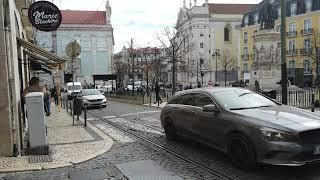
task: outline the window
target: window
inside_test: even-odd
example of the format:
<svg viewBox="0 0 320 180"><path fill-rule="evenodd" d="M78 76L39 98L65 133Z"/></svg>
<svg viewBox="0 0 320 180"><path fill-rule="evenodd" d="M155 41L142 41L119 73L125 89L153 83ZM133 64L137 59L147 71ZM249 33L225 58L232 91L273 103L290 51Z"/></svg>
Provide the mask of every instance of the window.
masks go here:
<svg viewBox="0 0 320 180"><path fill-rule="evenodd" d="M311 74L311 71L310 60L304 60L304 74Z"/></svg>
<svg viewBox="0 0 320 180"><path fill-rule="evenodd" d="M257 13L258 14L255 14L254 18L254 22L256 25L259 21L259 13Z"/></svg>
<svg viewBox="0 0 320 180"><path fill-rule="evenodd" d="M248 47L244 47L244 55L247 56L248 54Z"/></svg>
<svg viewBox="0 0 320 180"><path fill-rule="evenodd" d="M290 40L289 43L289 51L291 55L295 50L295 40Z"/></svg>
<svg viewBox="0 0 320 180"><path fill-rule="evenodd" d="M211 50L209 50L209 53L211 53Z"/></svg>
<svg viewBox="0 0 320 180"><path fill-rule="evenodd" d="M312 24L311 19L306 19L308 20L304 20L304 31L308 31L311 30L312 26Z"/></svg>
<svg viewBox="0 0 320 180"><path fill-rule="evenodd" d="M304 50L308 52L311 50L311 42L309 38L308 38L304 40Z"/></svg>
<svg viewBox="0 0 320 180"><path fill-rule="evenodd" d="M209 38L211 38L211 35L209 35Z"/></svg>
<svg viewBox="0 0 320 180"><path fill-rule="evenodd" d="M290 25L289 23L289 35L292 36L296 35L296 27L295 23L291 23Z"/></svg>
<svg viewBox="0 0 320 180"><path fill-rule="evenodd" d="M290 61L289 62L289 68L291 69L295 69L295 62L296 61L292 60Z"/></svg>
<svg viewBox="0 0 320 180"><path fill-rule="evenodd" d="M312 0L305 0L305 6L306 12L311 12L312 8Z"/></svg>
<svg viewBox="0 0 320 180"><path fill-rule="evenodd" d="M204 44L202 43L200 43L200 48L204 48Z"/></svg>
<svg viewBox="0 0 320 180"><path fill-rule="evenodd" d="M248 33L246 32L244 32L244 43L247 43L248 41Z"/></svg>
<svg viewBox="0 0 320 180"><path fill-rule="evenodd" d="M205 35L201 34L200 33L200 37L203 37Z"/></svg>
<svg viewBox="0 0 320 180"><path fill-rule="evenodd" d="M248 25L249 21L249 19L247 15L244 19L245 26L246 25Z"/></svg>
<svg viewBox="0 0 320 180"><path fill-rule="evenodd" d="M277 11L278 15L278 18L282 17L281 16L281 7L279 7Z"/></svg>
<svg viewBox="0 0 320 180"><path fill-rule="evenodd" d="M280 32L281 31L281 27L282 26L278 25L276 27L276 32Z"/></svg>
<svg viewBox="0 0 320 180"><path fill-rule="evenodd" d="M195 106L199 107L203 107L202 108L207 105L214 104L212 100L209 96L202 94L196 94L195 97Z"/></svg>
<svg viewBox="0 0 320 180"><path fill-rule="evenodd" d="M246 72L244 73L249 72L248 65L249 64L245 63L243 65L243 71Z"/></svg>
<svg viewBox="0 0 320 180"><path fill-rule="evenodd" d="M297 8L297 4L296 3L292 3L290 6L290 15L292 16L296 15Z"/></svg>
<svg viewBox="0 0 320 180"><path fill-rule="evenodd" d="M182 103L183 105L187 105L194 106L195 104L195 98L194 94L185 94L187 95L183 95L182 98Z"/></svg>
<svg viewBox="0 0 320 180"><path fill-rule="evenodd" d="M229 29L230 28L225 27L224 30L224 41L230 41L230 37L228 36L230 36L229 32L230 34Z"/></svg>

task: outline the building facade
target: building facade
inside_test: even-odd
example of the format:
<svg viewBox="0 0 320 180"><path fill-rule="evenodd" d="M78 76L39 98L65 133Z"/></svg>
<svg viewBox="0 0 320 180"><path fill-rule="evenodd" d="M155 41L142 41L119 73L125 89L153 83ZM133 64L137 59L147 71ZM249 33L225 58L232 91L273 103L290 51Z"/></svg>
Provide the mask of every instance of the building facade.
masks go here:
<svg viewBox="0 0 320 180"><path fill-rule="evenodd" d="M111 7L109 1L106 2L106 11L89 11L67 10L62 10L62 22L57 31L48 33L39 31L36 34L36 40L38 45L63 57L68 58L66 51L66 47L68 43L75 41L81 45L81 54L74 62L75 81L78 81L84 83L93 83L93 75L105 75L112 74L112 66L111 59L112 61L114 43L113 30L111 23ZM67 62L65 73L60 74L63 80L61 83L65 83L72 80L71 60Z"/></svg>
<svg viewBox="0 0 320 180"><path fill-rule="evenodd" d="M0 39L1 43L0 54L0 66L1 70L0 79L1 80L0 87L0 156L18 156L24 148L28 148L25 140L28 140L27 134L28 130L28 120L26 116L26 107L23 100L24 98L22 93L27 86L31 77L39 77L39 74L55 69L62 63L66 61L65 60L35 45L34 35L32 26L25 11L35 1L31 0L4 0L0 2Z"/></svg>
<svg viewBox="0 0 320 180"><path fill-rule="evenodd" d="M124 47L121 51L115 54L113 58L113 73L118 75L118 81L123 85L129 84L132 80L137 81L147 81L151 82L160 81L164 81L162 75L162 74L166 72L160 72L164 69L160 67L163 67L163 62L161 54L161 49L149 47L133 49Z"/></svg>
<svg viewBox="0 0 320 180"><path fill-rule="evenodd" d="M287 45L286 50L287 67L288 79L294 84L300 87L304 87L311 86L314 82L316 78L317 64L316 55L318 51L314 47L314 45L318 46L320 42L317 37L319 32L320 14L320 1L316 0L287 0L286 4L287 8L286 13L286 30L287 34L286 41ZM244 73L254 73L252 70L255 56L254 49L253 36L261 31L261 18L263 13L262 8L265 4L269 3L272 10L274 25L273 31L280 33L280 21L281 13L279 0L264 0L249 12L244 14L241 32L241 66L240 64L241 72L241 78L243 78Z"/></svg>
<svg viewBox="0 0 320 180"><path fill-rule="evenodd" d="M225 79L225 75L228 82L234 81L238 81L238 72L240 60L239 52L240 50L240 27L242 20L243 14L249 11L253 5L249 4L211 4L205 3L199 6L194 2L195 4L190 3L188 8L184 0L184 5L180 10L176 25L176 29L180 36L186 37L187 46L189 46L190 50L180 61L179 68L177 74L177 80L183 84L194 84L198 81L207 84L209 80L216 82L221 84ZM224 56L229 62L228 68L226 69L227 73L225 73L225 67L222 60L223 54L229 56Z"/></svg>

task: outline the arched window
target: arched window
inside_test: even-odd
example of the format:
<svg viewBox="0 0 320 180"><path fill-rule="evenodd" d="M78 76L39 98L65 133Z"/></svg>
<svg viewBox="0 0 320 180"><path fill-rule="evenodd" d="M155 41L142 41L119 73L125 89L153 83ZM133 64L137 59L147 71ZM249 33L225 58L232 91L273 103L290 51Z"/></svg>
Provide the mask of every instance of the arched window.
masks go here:
<svg viewBox="0 0 320 180"><path fill-rule="evenodd" d="M228 27L225 27L224 30L224 41L230 41L230 31Z"/></svg>

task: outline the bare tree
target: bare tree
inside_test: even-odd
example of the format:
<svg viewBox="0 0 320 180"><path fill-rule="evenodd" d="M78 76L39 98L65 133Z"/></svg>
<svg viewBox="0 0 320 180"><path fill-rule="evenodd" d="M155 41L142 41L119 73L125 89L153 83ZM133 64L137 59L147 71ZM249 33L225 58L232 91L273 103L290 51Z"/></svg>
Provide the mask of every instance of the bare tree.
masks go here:
<svg viewBox="0 0 320 180"><path fill-rule="evenodd" d="M173 64L172 65L172 93L176 93L176 76L177 68L179 64L178 63L185 60L186 55L190 52L191 48L190 44L188 43L189 38L189 34L183 34L182 30L171 29L167 27L163 29L160 34L156 34L156 37L164 51L165 51L165 56L169 59L169 63Z"/></svg>
<svg viewBox="0 0 320 180"><path fill-rule="evenodd" d="M226 86L227 77L228 71L232 70L236 68L236 62L234 57L232 57L231 53L232 51L228 49L224 49L226 50L223 50L221 54L219 63L221 68L222 68L224 72L224 76L225 86Z"/></svg>
<svg viewBox="0 0 320 180"><path fill-rule="evenodd" d="M309 34L309 38L305 40L303 49L301 49L301 54L308 56L312 61L313 67L315 67L316 80L315 81L317 88L319 85L319 74L320 56L320 37L318 36L318 32L316 31L306 30L309 32L305 32Z"/></svg>
<svg viewBox="0 0 320 180"><path fill-rule="evenodd" d="M119 88L124 86L124 82L125 78L128 73L129 67L127 63L119 61L115 61L114 64L114 68L115 72L117 75L117 88L119 91Z"/></svg>

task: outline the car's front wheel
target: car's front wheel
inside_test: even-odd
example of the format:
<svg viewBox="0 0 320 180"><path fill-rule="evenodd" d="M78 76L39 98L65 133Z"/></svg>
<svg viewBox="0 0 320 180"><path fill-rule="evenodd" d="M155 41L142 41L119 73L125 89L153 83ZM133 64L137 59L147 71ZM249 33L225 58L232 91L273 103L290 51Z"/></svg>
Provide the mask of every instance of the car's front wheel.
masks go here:
<svg viewBox="0 0 320 180"><path fill-rule="evenodd" d="M252 170L256 168L257 164L256 158L256 154L253 146L247 138L241 134L236 133L231 135L230 135L228 143L228 154L231 160L235 166L241 169L248 170Z"/></svg>
<svg viewBox="0 0 320 180"><path fill-rule="evenodd" d="M173 123L171 119L167 119L164 125L164 129L167 141L168 140L175 140L177 136L176 134L176 130Z"/></svg>

